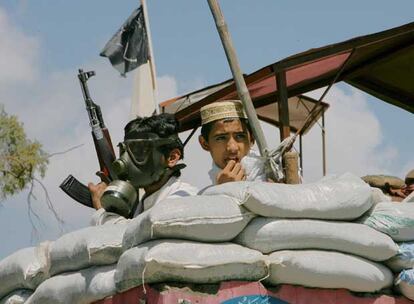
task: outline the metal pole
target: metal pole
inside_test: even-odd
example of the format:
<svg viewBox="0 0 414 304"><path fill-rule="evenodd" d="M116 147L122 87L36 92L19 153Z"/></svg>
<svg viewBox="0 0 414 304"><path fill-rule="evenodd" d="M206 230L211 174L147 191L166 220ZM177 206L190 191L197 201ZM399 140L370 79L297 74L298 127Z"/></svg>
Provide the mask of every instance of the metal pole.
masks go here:
<svg viewBox="0 0 414 304"><path fill-rule="evenodd" d="M300 134L299 137L299 142L300 164L301 174L303 177L303 153L302 138L302 134Z"/></svg>
<svg viewBox="0 0 414 304"><path fill-rule="evenodd" d="M323 176L327 175L326 174L326 151L325 128L325 114L323 111L322 118L322 145L323 163Z"/></svg>
<svg viewBox="0 0 414 304"><path fill-rule="evenodd" d="M143 12L144 16L145 26L148 38L148 45L150 56L149 60L152 79L152 82L154 94L154 105L156 113L156 114L160 114L160 111L158 101L158 89L157 82L155 65L155 61L153 53L151 34L149 24L149 20L146 3L146 0L141 0L141 4L143 8Z"/></svg>
<svg viewBox="0 0 414 304"><path fill-rule="evenodd" d="M241 70L239 64L235 50L233 46L229 32L219 5L217 0L207 0L215 20L216 26L222 42L233 76L237 89L239 97L242 102L255 138L262 156L267 156L268 152L267 148L267 144L255 110Z"/></svg>

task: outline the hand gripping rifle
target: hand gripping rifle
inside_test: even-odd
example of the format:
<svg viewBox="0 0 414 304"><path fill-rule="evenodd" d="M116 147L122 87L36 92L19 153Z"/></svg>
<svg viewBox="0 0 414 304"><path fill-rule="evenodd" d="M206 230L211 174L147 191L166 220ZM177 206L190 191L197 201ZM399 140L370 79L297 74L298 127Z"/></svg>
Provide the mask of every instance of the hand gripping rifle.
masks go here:
<svg viewBox="0 0 414 304"><path fill-rule="evenodd" d="M103 181L107 183L115 179L115 175L112 169L112 162L116 159L108 129L106 128L101 111L100 106L94 103L90 96L87 84L89 78L95 75L94 71L83 72L83 70L79 69L78 79L79 79L89 118L90 124L92 131L92 135L100 166L100 170L96 173L101 179ZM60 187L65 193L78 202L86 206L93 208L92 199L88 187L83 184L70 174L61 184Z"/></svg>

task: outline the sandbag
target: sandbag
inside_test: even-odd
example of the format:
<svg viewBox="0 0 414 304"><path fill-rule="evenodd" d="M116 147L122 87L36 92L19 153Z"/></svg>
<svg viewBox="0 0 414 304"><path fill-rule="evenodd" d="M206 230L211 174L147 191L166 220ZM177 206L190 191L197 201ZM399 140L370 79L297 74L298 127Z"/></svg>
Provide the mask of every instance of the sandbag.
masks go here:
<svg viewBox="0 0 414 304"><path fill-rule="evenodd" d="M373 187L380 188L390 187L395 189L399 189L403 187L405 183L403 179L394 176L382 175L366 175L368 176L363 176L362 179L363 180L371 186Z"/></svg>
<svg viewBox="0 0 414 304"><path fill-rule="evenodd" d="M50 256L51 264L50 273L53 275L64 272L81 269L96 265L109 265L115 263L122 253L122 241L124 232L126 228L126 224L109 224L105 225L84 228L64 235L54 242L50 247Z"/></svg>
<svg viewBox="0 0 414 304"><path fill-rule="evenodd" d="M235 182L227 183L208 188L204 192L205 195L212 195L223 194L234 197L243 202L243 205L252 212L265 217L293 218L338 219L346 220L355 219L370 209L373 204L372 200L370 187L358 177L348 173L336 178L328 178L318 182L308 184L290 185L273 183L253 182Z"/></svg>
<svg viewBox="0 0 414 304"><path fill-rule="evenodd" d="M10 293L6 296L4 298L0 299L0 304L22 304L26 302L26 301L30 296L33 292L32 290L24 289L19 289Z"/></svg>
<svg viewBox="0 0 414 304"><path fill-rule="evenodd" d="M414 192L410 193L406 198L403 198L405 199L401 202L406 203L413 203L414 201Z"/></svg>
<svg viewBox="0 0 414 304"><path fill-rule="evenodd" d="M374 206L375 205L382 202L390 202L392 201L391 197L386 195L378 188L371 187L371 194L373 202Z"/></svg>
<svg viewBox="0 0 414 304"><path fill-rule="evenodd" d="M414 204L406 203L386 203L380 203L374 206L371 211L357 221L364 224L365 224L377 230L387 234L395 241L401 242L414 240Z"/></svg>
<svg viewBox="0 0 414 304"><path fill-rule="evenodd" d="M378 263L372 262L363 258L337 252L309 250L301 251L280 251L273 253L268 256L268 260L270 269L270 276L265 280L270 284L274 285L283 284L292 284L320 288L344 288L352 291L361 292L375 292L392 285L393 281L393 276L390 270L384 266Z"/></svg>
<svg viewBox="0 0 414 304"><path fill-rule="evenodd" d="M396 288L406 297L414 301L414 269L411 269L407 270L403 270L398 276L395 283Z"/></svg>
<svg viewBox="0 0 414 304"><path fill-rule="evenodd" d="M88 304L93 302L115 294L116 292L114 281L115 266L115 265L93 267L87 268L77 272L64 273L50 278L42 283L29 298L25 304Z"/></svg>
<svg viewBox="0 0 414 304"><path fill-rule="evenodd" d="M207 284L230 280L241 280L256 281L266 276L268 272L264 257L260 252L240 246L236 244L226 243L211 244L177 240L159 240L145 243L130 249L123 253L119 260L115 275L115 280L118 292L123 291L145 283L166 282L170 281Z"/></svg>
<svg viewBox="0 0 414 304"><path fill-rule="evenodd" d="M250 248L258 250L263 253L269 253L274 251L290 249L318 249L333 250L358 255L376 261L383 261L390 258L398 253L398 247L390 237L367 226L362 224L332 221L292 219L254 218L248 225L236 238L234 242Z"/></svg>
<svg viewBox="0 0 414 304"><path fill-rule="evenodd" d="M137 217L130 222L124 236L123 244L124 248L130 248L142 243L151 239L166 238L172 238L211 242L219 242L228 241L232 239L243 230L248 223L255 215L241 207L235 199L224 196L189 196L180 198L163 200L150 209Z"/></svg>
<svg viewBox="0 0 414 304"><path fill-rule="evenodd" d="M399 246L399 250L398 254L387 261L386 260L386 264L394 273L398 273L406 269L410 269L414 268L414 242L410 242L406 243L400 243Z"/></svg>
<svg viewBox="0 0 414 304"><path fill-rule="evenodd" d="M49 265L48 254L49 242L44 242L37 247L33 247L22 249L0 261L0 299L11 292L20 289L34 289L42 282L49 277Z"/></svg>

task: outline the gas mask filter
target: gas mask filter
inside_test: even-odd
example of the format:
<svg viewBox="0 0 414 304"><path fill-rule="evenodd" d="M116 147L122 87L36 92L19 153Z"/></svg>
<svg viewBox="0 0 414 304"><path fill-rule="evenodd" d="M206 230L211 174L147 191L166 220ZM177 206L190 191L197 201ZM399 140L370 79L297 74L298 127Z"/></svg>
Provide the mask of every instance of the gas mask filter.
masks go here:
<svg viewBox="0 0 414 304"><path fill-rule="evenodd" d="M148 186L160 180L166 171L167 167L164 156L158 149L161 146L172 143L178 139L177 135L166 138L160 138L157 134L151 133L141 133L137 139L128 139L118 145L120 150L119 158L114 161L112 165L118 179L111 182L103 194L101 201L103 207L108 211L114 212L127 218L130 215L138 197L137 189Z"/></svg>

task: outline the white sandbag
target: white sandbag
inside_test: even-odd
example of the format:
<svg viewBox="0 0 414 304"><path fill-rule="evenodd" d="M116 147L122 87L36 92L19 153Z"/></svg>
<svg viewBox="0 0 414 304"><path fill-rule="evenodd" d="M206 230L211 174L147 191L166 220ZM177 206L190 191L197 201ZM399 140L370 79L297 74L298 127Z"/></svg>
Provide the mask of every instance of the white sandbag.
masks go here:
<svg viewBox="0 0 414 304"><path fill-rule="evenodd" d="M391 202L391 197L384 194L381 189L377 188L371 187L371 197L372 195L373 204L375 205L382 202Z"/></svg>
<svg viewBox="0 0 414 304"><path fill-rule="evenodd" d="M122 253L122 239L126 228L126 224L110 224L98 226L88 227L66 234L54 242L50 248L50 255L51 265L50 272L52 275L64 272L81 269L96 265L109 265L115 263Z"/></svg>
<svg viewBox="0 0 414 304"><path fill-rule="evenodd" d="M406 203L401 203L383 202L385 203L380 203L373 207L371 211L360 219L357 221L384 233L388 234L393 240L402 242L405 241L414 241L414 204Z"/></svg>
<svg viewBox="0 0 414 304"><path fill-rule="evenodd" d="M243 280L256 281L261 279L267 275L268 271L263 255L259 252L236 244L226 243L211 244L177 240L159 240L145 243L130 249L122 254L119 260L115 276L115 280L118 291L123 291L128 289L145 283L166 282L170 281L179 282L200 283L205 284L216 283L227 280Z"/></svg>
<svg viewBox="0 0 414 304"><path fill-rule="evenodd" d="M405 203L413 203L414 201L414 191L405 198L404 199L402 202Z"/></svg>
<svg viewBox="0 0 414 304"><path fill-rule="evenodd" d="M92 267L76 272L65 273L52 277L41 284L27 301L26 304L88 304L93 302L115 294L116 292L114 280L115 265Z"/></svg>
<svg viewBox="0 0 414 304"><path fill-rule="evenodd" d="M368 210L373 204L370 187L358 177L348 173L336 178L329 178L315 183L294 185L272 183L254 182L237 182L227 183L208 188L204 192L205 195L210 195L225 194L236 198L240 200L246 208L257 214L265 217L296 218L337 219L354 219L360 216Z"/></svg>
<svg viewBox="0 0 414 304"><path fill-rule="evenodd" d="M219 242L228 241L232 239L243 230L248 223L255 215L239 205L235 199L224 196L190 196L180 198L163 200L131 221L125 233L123 242L124 248L130 248L142 243L151 239L166 238L171 238L193 240L209 242Z"/></svg>
<svg viewBox="0 0 414 304"><path fill-rule="evenodd" d="M33 292L32 290L24 289L20 289L13 292L12 292L0 300L0 304L22 304L26 302L26 301L30 296Z"/></svg>
<svg viewBox="0 0 414 304"><path fill-rule="evenodd" d="M398 273L405 269L410 269L414 268L414 242L411 242L407 243L400 243L399 246L399 250L398 254L387 261L386 260L386 264L394 273Z"/></svg>
<svg viewBox="0 0 414 304"><path fill-rule="evenodd" d="M406 297L414 301L414 269L410 269L408 270L403 270L399 275L396 280L395 284L398 290Z"/></svg>
<svg viewBox="0 0 414 304"><path fill-rule="evenodd" d="M318 249L333 250L358 255L376 261L383 261L390 258L398 253L398 247L390 237L367 226L362 224L332 221L292 219L254 218L248 225L236 238L235 242L247 247L261 251L263 253L268 253L280 250L293 249Z"/></svg>
<svg viewBox="0 0 414 304"><path fill-rule="evenodd" d="M33 247L22 249L0 261L0 299L9 293L18 289L34 289L42 282L49 277L49 267L48 252L49 242L44 242L37 247Z"/></svg>
<svg viewBox="0 0 414 304"><path fill-rule="evenodd" d="M270 264L270 276L265 280L270 284L274 285L283 284L292 284L320 288L344 288L352 291L363 292L374 292L382 289L391 286L393 282L393 276L390 270L384 266L378 263L372 262L363 258L331 251L302 250L304 251L278 251L268 256L268 261Z"/></svg>

